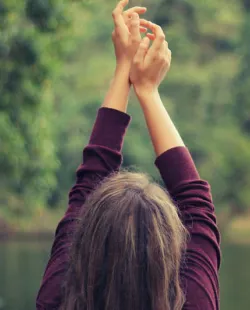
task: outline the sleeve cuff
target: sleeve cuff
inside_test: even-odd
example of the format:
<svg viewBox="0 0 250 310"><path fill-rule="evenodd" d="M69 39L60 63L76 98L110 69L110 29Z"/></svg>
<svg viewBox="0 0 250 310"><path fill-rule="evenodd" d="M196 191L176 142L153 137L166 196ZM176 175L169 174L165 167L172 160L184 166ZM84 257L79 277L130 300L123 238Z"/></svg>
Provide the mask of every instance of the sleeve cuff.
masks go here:
<svg viewBox="0 0 250 310"><path fill-rule="evenodd" d="M186 147L177 147L171 149L167 151L162 154L156 159L155 164L159 171L167 189L170 191L177 187L184 182L187 182L196 179L201 179L189 151Z"/></svg>
<svg viewBox="0 0 250 310"><path fill-rule="evenodd" d="M121 151L123 144L124 137L129 124L132 118L127 114L117 110L109 108L103 108L105 107L99 109L92 133L90 138L89 145L97 145L107 147L119 152Z"/></svg>

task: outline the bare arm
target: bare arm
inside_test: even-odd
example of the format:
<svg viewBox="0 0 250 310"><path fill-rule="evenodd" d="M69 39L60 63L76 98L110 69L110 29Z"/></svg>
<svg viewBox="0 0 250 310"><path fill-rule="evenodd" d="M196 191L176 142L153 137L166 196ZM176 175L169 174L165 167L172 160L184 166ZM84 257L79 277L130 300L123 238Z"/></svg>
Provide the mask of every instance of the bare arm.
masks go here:
<svg viewBox="0 0 250 310"><path fill-rule="evenodd" d="M171 56L164 34L160 27L146 21L142 22L149 27L153 31L153 35L147 36L142 42L134 59L133 65L131 69L130 77L142 108L157 157L156 164L160 172L167 189L175 203L179 211L182 220L190 235L190 239L187 245L187 249L185 257L185 261L180 271L182 287L186 297L186 302L183 309L187 310L192 309L219 310L219 298L218 269L220 265L220 237L216 221L215 211L213 203L209 184L205 181L201 180L191 156L161 101L158 88L170 66ZM150 38L154 40L153 44L149 48Z"/></svg>
<svg viewBox="0 0 250 310"><path fill-rule="evenodd" d="M180 135L177 130L163 104L158 91L153 92L149 93L146 92L137 94L143 111L152 142L155 150L156 156L159 156L166 151L172 148L180 146L185 146Z"/></svg>
<svg viewBox="0 0 250 310"><path fill-rule="evenodd" d="M69 194L69 203L68 208L63 218L58 225L49 261L46 268L39 292L37 297L36 308L40 310L51 309L58 309L61 302L62 294L61 288L70 259L69 250L71 245L76 223L79 217L79 212L83 209L86 198L100 181L114 171L118 171L122 161L122 156L121 152L123 143L123 139L130 119L128 115L120 112L126 112L130 87L129 82L129 73L128 58L124 57L124 49L118 49L122 52L118 56L115 74L101 109L99 111L88 145L84 148L83 155L83 161L77 170L76 177L76 181ZM119 23L124 23L122 16L123 7L120 2L115 11L114 18L116 21L116 27L120 30ZM129 12L145 12L145 9L137 8L132 8ZM120 43L118 38L115 42L116 49Z"/></svg>
<svg viewBox="0 0 250 310"><path fill-rule="evenodd" d="M114 44L117 66L116 64L115 78L112 80L110 88L103 103L102 107L113 108L126 113L129 93L131 85L129 79L129 75L133 58L136 53L141 40L141 32L145 32L148 30L144 27L140 26L139 14L143 14L147 11L145 7L135 7L123 12L124 8L128 4L129 0L121 0L118 4L112 14L115 28L112 34L112 39Z"/></svg>
<svg viewBox="0 0 250 310"><path fill-rule="evenodd" d="M165 35L160 27L145 20L141 20L141 24L144 25L153 31L153 34L149 34L143 39L137 52L134 58L133 64L131 69L130 78L134 86L135 93L136 93L141 105L155 151L157 156L172 148L180 146L185 146L179 134L167 112L163 104L159 94L158 88L161 82L170 68L171 58L171 52L165 39ZM154 41L150 48L150 38Z"/></svg>
<svg viewBox="0 0 250 310"><path fill-rule="evenodd" d="M114 78L111 82L111 84L104 101L102 105L102 107L111 108L118 110L122 112L126 112L127 110L128 100L130 88L129 79L130 64L126 62L117 65Z"/></svg>

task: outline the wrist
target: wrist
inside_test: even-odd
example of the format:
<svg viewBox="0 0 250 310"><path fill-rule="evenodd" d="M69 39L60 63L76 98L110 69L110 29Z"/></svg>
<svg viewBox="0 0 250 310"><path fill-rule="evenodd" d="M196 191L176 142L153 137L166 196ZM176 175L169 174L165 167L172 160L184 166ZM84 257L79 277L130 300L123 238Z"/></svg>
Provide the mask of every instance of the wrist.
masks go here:
<svg viewBox="0 0 250 310"><path fill-rule="evenodd" d="M119 74L121 75L128 76L129 79L129 75L131 67L131 61L127 60L122 60L124 61L120 61L116 63L116 67L115 74Z"/></svg>
<svg viewBox="0 0 250 310"><path fill-rule="evenodd" d="M129 68L128 68L126 63L121 63L117 64L115 72L111 82L110 85L108 92L102 105L102 107L112 108L113 109L118 110L122 112L126 112L127 108L129 95L130 91L129 74Z"/></svg>
<svg viewBox="0 0 250 310"><path fill-rule="evenodd" d="M121 63L117 63L114 75L114 80L118 80L122 82L127 84L130 89L131 85L131 84L129 76L130 72L130 69L131 65L127 62L123 62Z"/></svg>
<svg viewBox="0 0 250 310"><path fill-rule="evenodd" d="M139 86L133 85L135 93L140 102L140 103L146 99L153 99L157 97L159 97L159 91L157 87L153 88L149 87Z"/></svg>

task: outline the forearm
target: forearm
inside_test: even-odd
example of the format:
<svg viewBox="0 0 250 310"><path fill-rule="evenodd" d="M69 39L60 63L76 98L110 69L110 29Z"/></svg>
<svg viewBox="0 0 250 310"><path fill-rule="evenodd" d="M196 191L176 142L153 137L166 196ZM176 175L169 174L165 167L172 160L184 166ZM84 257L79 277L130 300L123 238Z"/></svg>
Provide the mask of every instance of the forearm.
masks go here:
<svg viewBox="0 0 250 310"><path fill-rule="evenodd" d="M141 93L137 93L138 98L140 102L145 118L147 125L155 151L157 157L170 149L181 146L185 146L184 143L163 104L158 92L150 93L145 92Z"/></svg>
<svg viewBox="0 0 250 310"><path fill-rule="evenodd" d="M121 63L123 64L117 65L113 79L102 106L103 107L115 109L122 112L126 112L127 110L128 101L130 89L129 74L130 69L130 65L126 63Z"/></svg>

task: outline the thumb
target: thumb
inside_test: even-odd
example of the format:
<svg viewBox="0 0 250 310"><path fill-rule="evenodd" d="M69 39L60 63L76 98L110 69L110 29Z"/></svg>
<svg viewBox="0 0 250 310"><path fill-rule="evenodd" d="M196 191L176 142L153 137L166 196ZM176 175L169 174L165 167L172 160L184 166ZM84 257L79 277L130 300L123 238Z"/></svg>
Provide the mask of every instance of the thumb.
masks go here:
<svg viewBox="0 0 250 310"><path fill-rule="evenodd" d="M130 27L130 30L132 42L136 42L141 40L140 27L140 22L139 15L137 13L133 13L132 15Z"/></svg>
<svg viewBox="0 0 250 310"><path fill-rule="evenodd" d="M134 59L134 62L138 63L143 62L146 55L148 51L150 44L150 40L146 35L141 41L141 42L138 49Z"/></svg>

